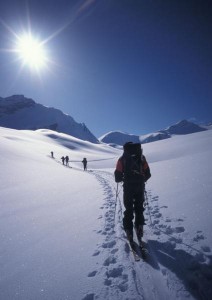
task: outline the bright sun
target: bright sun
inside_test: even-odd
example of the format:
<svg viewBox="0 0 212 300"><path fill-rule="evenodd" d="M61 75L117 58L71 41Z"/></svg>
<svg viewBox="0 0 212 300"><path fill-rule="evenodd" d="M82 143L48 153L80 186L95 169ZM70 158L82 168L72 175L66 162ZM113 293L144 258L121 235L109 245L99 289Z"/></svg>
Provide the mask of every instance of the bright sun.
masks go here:
<svg viewBox="0 0 212 300"><path fill-rule="evenodd" d="M19 55L20 59L23 61L24 65L27 65L32 68L35 69L39 70L45 66L47 62L47 57L45 49L43 43L37 40L30 35L23 35L25 36L18 37L16 50Z"/></svg>
<svg viewBox="0 0 212 300"><path fill-rule="evenodd" d="M19 74L21 73L24 67L31 69L32 73L36 72L39 76L44 71L49 70L47 71L52 71L51 68L52 65L57 65L55 61L50 57L50 52L47 46L48 42L58 35L65 27L58 30L51 35L46 38L41 40L35 35L31 32L31 27L29 23L29 29L22 29L22 34L15 31L6 23L0 19L0 25L2 24L9 32L13 36L11 39L11 47L3 49L0 48L0 51L7 52L15 53L16 57L13 62L21 61L21 65L19 70Z"/></svg>

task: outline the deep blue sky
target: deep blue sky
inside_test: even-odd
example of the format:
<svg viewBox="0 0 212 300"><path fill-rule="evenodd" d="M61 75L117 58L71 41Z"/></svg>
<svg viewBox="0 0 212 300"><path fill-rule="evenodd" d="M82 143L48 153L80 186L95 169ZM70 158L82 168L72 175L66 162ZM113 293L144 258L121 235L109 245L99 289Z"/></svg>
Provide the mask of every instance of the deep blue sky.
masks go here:
<svg viewBox="0 0 212 300"><path fill-rule="evenodd" d="M5 97L15 94L23 94L41 104L55 107L70 115L78 122L84 122L91 131L98 137L107 132L117 130L135 134L143 134L162 129L182 119L195 119L199 121L212 121L212 0L85 0L80 1L62 0L24 0L0 0L0 7L0 91L0 96ZM19 35L30 26L32 34L43 40L50 39L45 45L51 58L54 63L49 63L49 68L41 70L39 75L26 67L20 71L20 62L16 58L16 54L5 50L14 47L14 36L11 31Z"/></svg>

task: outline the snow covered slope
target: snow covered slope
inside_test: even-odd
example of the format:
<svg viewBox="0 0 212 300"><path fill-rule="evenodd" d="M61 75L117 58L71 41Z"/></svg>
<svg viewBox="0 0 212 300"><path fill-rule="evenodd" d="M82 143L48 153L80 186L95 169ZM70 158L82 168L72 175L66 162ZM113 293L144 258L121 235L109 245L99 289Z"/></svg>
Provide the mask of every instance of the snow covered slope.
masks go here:
<svg viewBox="0 0 212 300"><path fill-rule="evenodd" d="M147 243L150 255L146 261L135 262L130 252L122 226L122 217L124 209L122 203L122 186L115 184L113 173L116 161L123 152L103 144L94 144L60 133L49 130L22 131L0 127L0 241L1 245L0 254L1 273L0 278L0 299L9 300L33 300L37 299L54 300L62 299L87 300L101 300L146 299L150 300L179 299L212 299L212 238L211 233L212 221L211 216L212 170L211 166L212 146L212 130L176 137L144 145L144 152L150 165L152 176L146 186L148 201L145 212L146 223L144 239ZM69 166L63 166L60 157L67 154L70 158ZM88 158L88 172L82 171L82 157ZM54 151L54 158L49 154Z"/></svg>
<svg viewBox="0 0 212 300"><path fill-rule="evenodd" d="M78 123L70 116L65 114L61 111L57 109L53 108L46 107L36 102L21 95L14 95L14 96L3 98L0 97L0 126L16 129L28 129L33 130L43 128L47 128L53 130L71 135L75 137L95 143L99 142L96 137L92 134L84 124Z"/></svg>

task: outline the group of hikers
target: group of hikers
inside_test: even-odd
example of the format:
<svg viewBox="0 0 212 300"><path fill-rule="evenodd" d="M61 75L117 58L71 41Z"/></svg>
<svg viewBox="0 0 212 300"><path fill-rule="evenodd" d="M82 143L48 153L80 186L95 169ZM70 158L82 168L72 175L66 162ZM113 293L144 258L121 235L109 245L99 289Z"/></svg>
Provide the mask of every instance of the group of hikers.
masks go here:
<svg viewBox="0 0 212 300"><path fill-rule="evenodd" d="M64 165L69 166L69 156L63 156L61 158L63 166ZM85 172L87 169L87 159L85 158L83 158L82 162L84 170Z"/></svg>
<svg viewBox="0 0 212 300"><path fill-rule="evenodd" d="M64 165L69 166L69 160L70 162L69 157L70 156L62 156L61 158L63 166ZM84 170L85 172L87 169L87 164L88 162L86 158L83 158L82 162ZM54 154L52 150L51 153L51 157L54 158Z"/></svg>
<svg viewBox="0 0 212 300"><path fill-rule="evenodd" d="M126 233L126 235L130 243L133 243L133 227L139 240L141 240L143 236L143 227L145 224L144 214L145 188L145 184L151 176L150 169L147 160L143 154L143 150L141 144L137 143L128 142L123 145L123 152L122 156L118 159L115 170L114 174L116 183L123 182L123 202L125 209L123 219L123 227ZM61 156L62 164L68 166L69 162L69 156ZM84 170L87 170L87 159L83 158L82 162ZM52 156L53 158L53 152L51 152Z"/></svg>
<svg viewBox="0 0 212 300"><path fill-rule="evenodd" d="M64 165L69 166L69 156L63 156L61 158L63 166Z"/></svg>

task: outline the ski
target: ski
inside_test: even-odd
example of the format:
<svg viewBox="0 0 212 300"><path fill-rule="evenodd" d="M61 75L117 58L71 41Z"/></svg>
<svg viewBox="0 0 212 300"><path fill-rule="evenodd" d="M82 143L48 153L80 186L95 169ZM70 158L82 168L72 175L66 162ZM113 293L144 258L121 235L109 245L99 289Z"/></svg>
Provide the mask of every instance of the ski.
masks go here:
<svg viewBox="0 0 212 300"><path fill-rule="evenodd" d="M140 251L140 255L143 260L147 259L148 253L148 251L144 244L144 242L142 240L142 236L139 235L136 230L135 230L138 242L139 249Z"/></svg>
<svg viewBox="0 0 212 300"><path fill-rule="evenodd" d="M145 260L146 260L149 254L147 248L146 249L143 245L139 245L140 250L142 259Z"/></svg>
<svg viewBox="0 0 212 300"><path fill-rule="evenodd" d="M140 257L138 253L137 252L136 246L133 240L133 242L129 242L128 240L128 242L130 249L130 250L132 253L135 261L140 261Z"/></svg>

